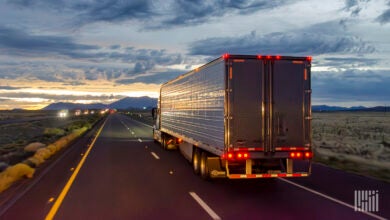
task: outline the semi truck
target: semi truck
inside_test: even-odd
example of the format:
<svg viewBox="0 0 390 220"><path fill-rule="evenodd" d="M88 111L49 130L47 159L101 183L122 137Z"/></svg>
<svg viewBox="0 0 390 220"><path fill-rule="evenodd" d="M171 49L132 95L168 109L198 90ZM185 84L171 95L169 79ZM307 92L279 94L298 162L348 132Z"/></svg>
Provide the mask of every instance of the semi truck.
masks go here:
<svg viewBox="0 0 390 220"><path fill-rule="evenodd" d="M233 179L296 177L308 177L311 172L311 163L313 155L311 137L311 57L298 57L274 55L241 55L226 54L204 65L167 82L161 86L157 106L152 113L154 121L153 132L153 138L165 149L179 149L182 154L191 163L194 173L199 175L204 179L223 177Z"/></svg>

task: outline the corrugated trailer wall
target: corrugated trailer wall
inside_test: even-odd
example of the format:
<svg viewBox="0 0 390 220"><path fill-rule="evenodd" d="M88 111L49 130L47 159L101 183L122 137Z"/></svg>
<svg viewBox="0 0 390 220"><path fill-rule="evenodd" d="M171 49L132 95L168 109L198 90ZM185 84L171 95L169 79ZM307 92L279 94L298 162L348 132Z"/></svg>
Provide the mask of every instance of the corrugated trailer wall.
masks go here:
<svg viewBox="0 0 390 220"><path fill-rule="evenodd" d="M198 142L216 147L222 150L224 147L224 111L225 77L225 61L220 59L197 71L196 70L166 84L161 87L161 130L172 135L175 133L186 137Z"/></svg>

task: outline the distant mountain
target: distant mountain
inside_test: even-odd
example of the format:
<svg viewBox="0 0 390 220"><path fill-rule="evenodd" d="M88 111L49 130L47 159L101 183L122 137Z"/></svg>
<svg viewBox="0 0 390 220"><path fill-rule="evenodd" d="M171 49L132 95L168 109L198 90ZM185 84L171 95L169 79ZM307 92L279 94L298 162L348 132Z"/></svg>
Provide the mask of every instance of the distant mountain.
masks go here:
<svg viewBox="0 0 390 220"><path fill-rule="evenodd" d="M121 109L131 109L138 108L136 109L145 108L143 107L147 108L156 107L157 105L157 99L144 96L145 97L127 97L119 100L110 104L110 108Z"/></svg>
<svg viewBox="0 0 390 220"><path fill-rule="evenodd" d="M45 110L60 110L65 109L72 110L81 109L79 110L88 109L104 109L108 108L113 109L138 109L146 107L147 108L156 107L157 105L157 99L148 97L127 97L107 105L101 103L87 104L65 103L66 102L53 103L42 109Z"/></svg>
<svg viewBox="0 0 390 220"><path fill-rule="evenodd" d="M348 109L348 108L336 106L319 105L313 105L312 107L312 111L316 112L327 111L343 111Z"/></svg>
<svg viewBox="0 0 390 220"><path fill-rule="evenodd" d="M312 111L315 112L322 112L341 111L351 111L349 112L356 111L362 111L381 112L386 112L390 111L390 107L381 106L373 107L356 106L348 108L346 107L333 106L321 105L313 105L312 107Z"/></svg>

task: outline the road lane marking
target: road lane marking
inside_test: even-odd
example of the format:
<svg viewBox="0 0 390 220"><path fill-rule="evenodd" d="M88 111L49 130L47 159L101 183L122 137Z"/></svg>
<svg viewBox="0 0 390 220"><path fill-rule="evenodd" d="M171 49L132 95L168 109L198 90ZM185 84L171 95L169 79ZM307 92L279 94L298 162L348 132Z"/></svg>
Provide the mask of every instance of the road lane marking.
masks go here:
<svg viewBox="0 0 390 220"><path fill-rule="evenodd" d="M212 219L216 220L220 220L221 219L207 204L194 192L189 192L189 193L193 198L212 218Z"/></svg>
<svg viewBox="0 0 390 220"><path fill-rule="evenodd" d="M342 201L329 196L314 190L298 184L286 179L280 178L278 179L280 180L290 184L302 189L327 199L355 210L355 208L354 206L349 204ZM363 210L359 213L362 213L374 218L382 220L384 220L386 219L382 217L377 215L370 212L367 212Z"/></svg>
<svg viewBox="0 0 390 220"><path fill-rule="evenodd" d="M143 142L142 139L138 138L139 143L140 142Z"/></svg>
<svg viewBox="0 0 390 220"><path fill-rule="evenodd" d="M156 153L152 152L151 153L155 158L156 159L160 159L158 155Z"/></svg>
<svg viewBox="0 0 390 220"><path fill-rule="evenodd" d="M45 220L52 220L57 212L63 201L74 181L85 161L95 143L101 132L107 120L108 119L106 119L103 124L98 131L97 134L79 163L75 170L63 189L58 197L58 198L45 218Z"/></svg>

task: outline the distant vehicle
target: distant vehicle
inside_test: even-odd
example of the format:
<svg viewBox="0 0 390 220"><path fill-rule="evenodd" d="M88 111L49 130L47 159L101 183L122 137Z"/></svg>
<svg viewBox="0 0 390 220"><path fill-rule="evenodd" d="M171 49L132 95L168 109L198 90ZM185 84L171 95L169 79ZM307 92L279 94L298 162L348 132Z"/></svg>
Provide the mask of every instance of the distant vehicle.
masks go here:
<svg viewBox="0 0 390 220"><path fill-rule="evenodd" d="M310 175L311 171L312 150L311 133L311 57L232 55L227 54L203 66L178 77L162 85L160 91L158 106L152 113L155 124L153 128L153 138L160 143L164 149L179 148L184 157L191 162L195 173L200 174L203 179L222 177L233 179L252 178L305 177Z"/></svg>
<svg viewBox="0 0 390 220"><path fill-rule="evenodd" d="M61 109L58 113L58 115L61 119L62 118L68 117L69 111L66 109L62 110Z"/></svg>
<svg viewBox="0 0 390 220"><path fill-rule="evenodd" d="M89 114L89 110L87 109L83 111L84 116L85 115L88 115Z"/></svg>

